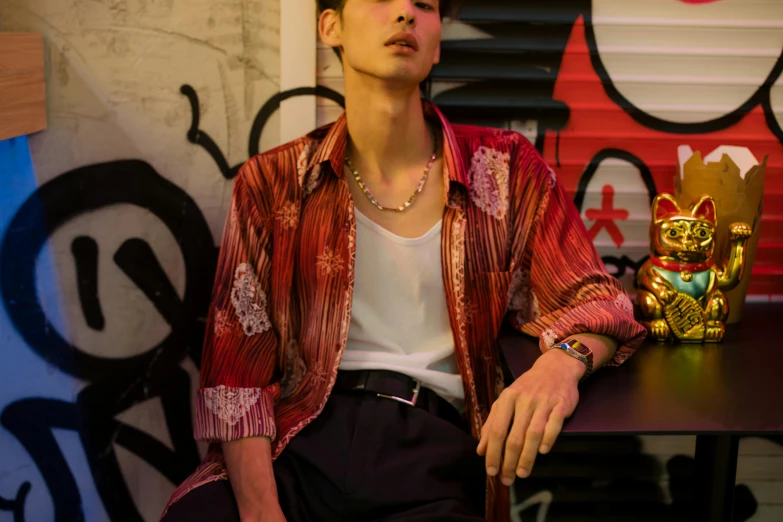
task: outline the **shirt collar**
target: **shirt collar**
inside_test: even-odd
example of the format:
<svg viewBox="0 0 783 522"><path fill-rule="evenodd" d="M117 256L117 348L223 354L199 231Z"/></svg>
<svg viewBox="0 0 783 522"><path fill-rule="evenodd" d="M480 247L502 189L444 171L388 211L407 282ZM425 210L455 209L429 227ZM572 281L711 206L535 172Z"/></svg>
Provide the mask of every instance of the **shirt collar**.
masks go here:
<svg viewBox="0 0 783 522"><path fill-rule="evenodd" d="M322 129L320 133L323 137L307 166L307 176L312 175L313 167L328 161L331 167L331 171L341 179L343 175L343 167L348 137L346 115L344 111L339 119L326 129ZM443 139L443 152L444 168L449 180L468 186L463 156L460 151L452 126L439 109L430 101L422 100L424 115L428 121L441 127ZM321 133L326 130L326 134Z"/></svg>

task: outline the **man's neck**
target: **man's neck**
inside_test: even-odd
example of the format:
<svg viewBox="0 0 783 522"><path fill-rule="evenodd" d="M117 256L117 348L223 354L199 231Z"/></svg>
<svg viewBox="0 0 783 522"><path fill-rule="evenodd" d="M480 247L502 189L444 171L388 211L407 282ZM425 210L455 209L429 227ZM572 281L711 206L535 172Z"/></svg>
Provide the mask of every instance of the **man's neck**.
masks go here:
<svg viewBox="0 0 783 522"><path fill-rule="evenodd" d="M423 168L433 151L433 142L425 120L418 87L394 88L376 79L350 77L346 76L346 115L349 135L348 156L356 167L361 169L364 178L392 181L414 169Z"/></svg>

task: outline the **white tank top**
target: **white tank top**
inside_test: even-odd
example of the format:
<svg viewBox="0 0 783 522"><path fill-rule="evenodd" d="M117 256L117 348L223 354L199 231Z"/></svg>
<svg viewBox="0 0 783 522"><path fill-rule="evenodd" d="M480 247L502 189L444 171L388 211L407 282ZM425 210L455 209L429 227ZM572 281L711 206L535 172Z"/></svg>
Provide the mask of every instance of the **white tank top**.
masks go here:
<svg viewBox="0 0 783 522"><path fill-rule="evenodd" d="M442 221L419 238L404 238L390 232L356 210L356 247L355 280L351 319L346 348L339 366L344 370L382 369L403 373L418 380L450 402L461 412L464 408L464 390L455 359L453 334L450 326L443 282L441 260L441 240Z"/></svg>

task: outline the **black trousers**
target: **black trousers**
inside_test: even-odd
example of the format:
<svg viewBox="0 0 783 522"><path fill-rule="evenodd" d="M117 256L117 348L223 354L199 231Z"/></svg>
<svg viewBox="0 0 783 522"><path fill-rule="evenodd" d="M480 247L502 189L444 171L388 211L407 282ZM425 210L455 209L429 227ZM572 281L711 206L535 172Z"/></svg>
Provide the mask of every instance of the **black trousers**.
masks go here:
<svg viewBox="0 0 783 522"><path fill-rule="evenodd" d="M470 436L466 426L460 427L427 411L365 393L336 391L332 393L322 413L290 441L273 465L280 504L288 522L475 522L484 521L485 483L484 459L476 454L477 441ZM170 507L162 522L239 522L238 511L229 481L222 480L196 488Z"/></svg>

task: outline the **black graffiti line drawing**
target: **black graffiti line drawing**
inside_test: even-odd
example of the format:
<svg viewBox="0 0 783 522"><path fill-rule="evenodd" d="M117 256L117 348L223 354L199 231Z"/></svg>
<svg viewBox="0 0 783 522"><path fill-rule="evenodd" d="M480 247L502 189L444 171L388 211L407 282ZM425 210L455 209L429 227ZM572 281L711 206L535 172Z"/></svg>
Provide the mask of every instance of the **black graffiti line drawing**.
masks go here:
<svg viewBox="0 0 783 522"><path fill-rule="evenodd" d="M78 431L99 493L112 520L142 520L120 471L113 444L118 444L135 453L175 483L183 480L198 462L198 452L191 433L190 378L178 364L188 355L198 362L216 254L209 228L195 202L183 191L157 174L147 163L129 160L84 167L63 174L43 186L22 205L10 224L0 247L0 288L10 320L32 350L59 370L89 382L73 403L44 399L22 399L7 406L0 416L0 422L21 442L40 469L54 502L56 521L81 520L83 512L76 484L51 432L53 427ZM35 261L41 248L56 229L76 216L122 202L145 208L158 217L178 240L184 258L187 284L181 300L147 242L131 237L114 254L115 263L143 291L172 329L167 338L142 354L124 358L104 358L86 353L62 338L45 315L36 292ZM79 296L89 326L102 328L103 316L98 303L96 274L97 242L83 235L75 239L71 247L76 259ZM174 447L173 451L143 432L115 420L115 416L136 404L159 396L169 432Z"/></svg>
<svg viewBox="0 0 783 522"><path fill-rule="evenodd" d="M647 191L648 198L650 205L657 194L657 190L655 184L651 171L641 158L629 152L619 149L610 148L602 150L593 157L580 177L574 199L575 205L581 214L587 188L601 163L605 160L610 159L616 159L624 161L631 164L637 168Z"/></svg>
<svg viewBox="0 0 783 522"><path fill-rule="evenodd" d="M649 167L637 156L626 151L618 149L604 149L594 156L583 173L580 177L574 199L575 206L581 215L583 210L585 195L589 185L602 162L608 159L618 159L629 163L637 168L647 191L648 199L650 203L658 193ZM635 261L624 255L620 257L611 256L602 256L602 260L613 275L618 278L624 276L630 269L634 274L650 256L646 255Z"/></svg>
<svg viewBox="0 0 783 522"><path fill-rule="evenodd" d="M218 254L207 224L196 203L182 190L159 175L149 164L138 160L125 160L79 168L56 177L32 194L15 214L0 244L0 295L13 325L36 354L63 372L89 382L73 403L41 398L22 399L7 405L0 415L0 423L20 441L38 467L53 498L56 522L84 520L77 484L51 432L55 427L79 432L93 478L111 520L141 521L141 517L129 492L114 451L114 443L141 457L176 485L198 465L198 453L191 433L190 377L178 364L188 355L199 366L205 319ZM38 300L35 276L35 259L47 240L60 226L84 213L105 208L122 202L146 209L159 218L177 240L185 262L186 292L181 300L149 245L140 238L127 239L113 256L114 262L145 294L172 329L167 339L141 354L121 359L100 357L86 353L63 339L50 322ZM87 326L99 331L105 327L105 316L98 297L98 243L90 236L77 236L70 245L76 268L77 293ZM116 415L139 403L158 397L162 403L173 451L148 434L115 419ZM251 128L249 151L252 156L258 152L258 143L267 121L283 100L297 96L318 95L344 105L341 94L321 86L284 91L270 98L259 111ZM187 138L205 149L216 162L222 175L229 180L237 174L239 166L229 167L222 152L205 132L199 129L198 94L186 84L181 90L191 103L192 125ZM0 499L0 511L13 511L16 522L24 521L24 503L31 486L27 482L20 487L15 500Z"/></svg>
<svg viewBox="0 0 783 522"><path fill-rule="evenodd" d="M778 130L779 126L769 120L776 118L769 102L771 89L783 71L783 49L769 74L753 95L735 110L722 116L709 121L690 123L683 123L664 120L645 112L623 96L614 84L601 58L595 34L595 29L592 17L592 10L588 10L585 14L585 35L593 67L600 78L607 94L613 102L623 109L634 120L648 128L668 133L683 134L704 134L721 130L731 127L747 116L749 112L759 105L763 106L769 127L780 140L781 134Z"/></svg>
<svg viewBox="0 0 783 522"><path fill-rule="evenodd" d="M31 489L31 484L28 482L24 482L18 490L15 498L11 500L0 497L0 511L7 511L12 513L13 517L13 522L24 522L24 508L27 496Z"/></svg>
<svg viewBox="0 0 783 522"><path fill-rule="evenodd" d="M762 105L765 115L765 119L768 126L778 140L783 144L783 130L777 118L775 109L772 105L771 92L771 88L764 93L764 98ZM781 58L781 63L783 63L783 58Z"/></svg>
<svg viewBox="0 0 783 522"><path fill-rule="evenodd" d="M278 110L282 101L299 96L315 96L327 98L344 107L344 97L339 93L326 87L318 85L319 86L297 88L275 94L261 108L254 119L249 137L248 150L249 157L253 157L260 152L259 147L260 139L267 122L274 112ZM191 105L192 117L191 127L186 135L189 141L202 147L214 160L223 176L227 179L232 179L237 175L242 163L230 167L228 162L220 149L206 132L200 129L200 111L198 97L194 88L187 84L182 86L180 90L188 99Z"/></svg>

